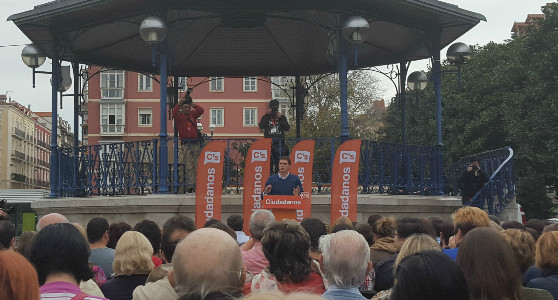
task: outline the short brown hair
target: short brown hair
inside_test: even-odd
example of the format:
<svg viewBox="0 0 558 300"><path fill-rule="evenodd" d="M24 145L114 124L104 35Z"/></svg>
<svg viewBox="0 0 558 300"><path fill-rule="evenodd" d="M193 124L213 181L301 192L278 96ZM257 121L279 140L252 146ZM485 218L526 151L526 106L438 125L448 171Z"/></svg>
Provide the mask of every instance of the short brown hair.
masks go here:
<svg viewBox="0 0 558 300"><path fill-rule="evenodd" d="M289 156L283 156L281 157L280 157L279 161L282 160L283 160L287 161L290 166L292 164L291 160Z"/></svg>
<svg viewBox="0 0 558 300"><path fill-rule="evenodd" d="M521 274L525 273L526 270L533 265L534 261L535 243L534 239L528 232L517 229L507 229L500 232L504 237L510 245L514 253L515 259L520 269Z"/></svg>
<svg viewBox="0 0 558 300"><path fill-rule="evenodd" d="M454 231L461 230L462 237L468 232L473 229L479 227L490 227L490 220L486 212L476 207L469 206L465 206L457 210L452 216L454 223Z"/></svg>
<svg viewBox="0 0 558 300"><path fill-rule="evenodd" d="M540 236L536 244L535 257L536 266L541 269L545 269L558 268L558 231L550 231L552 232L547 232Z"/></svg>
<svg viewBox="0 0 558 300"><path fill-rule="evenodd" d="M394 218L389 218L385 217L376 221L374 228L373 226L373 231L379 238L384 237L393 237L396 227L396 222Z"/></svg>

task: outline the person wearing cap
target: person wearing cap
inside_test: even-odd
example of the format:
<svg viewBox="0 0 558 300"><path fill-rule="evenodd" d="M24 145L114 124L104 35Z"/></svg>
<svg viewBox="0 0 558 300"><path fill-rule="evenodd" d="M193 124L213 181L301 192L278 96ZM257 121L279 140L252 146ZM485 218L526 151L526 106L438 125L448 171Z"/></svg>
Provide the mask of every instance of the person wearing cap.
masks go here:
<svg viewBox="0 0 558 300"><path fill-rule="evenodd" d="M279 172L279 158L285 156L289 156L289 149L284 140L286 131L290 129L287 119L279 110L279 100L274 99L269 102L269 106L266 114L261 119L259 123L259 128L264 134L264 138L273 138L271 150L271 158L270 162L272 174Z"/></svg>
<svg viewBox="0 0 558 300"><path fill-rule="evenodd" d="M195 176L195 166L199 152L201 151L198 140L202 138L200 133L197 128L197 120L201 117L205 110L200 106L194 103L190 95L191 90L189 89L184 97L180 99L178 103L173 107L172 116L176 127L178 131L178 135L181 140L183 150L180 156L181 158L181 163L185 166L187 177L192 179L189 181L193 184ZM192 192L193 188L188 189Z"/></svg>

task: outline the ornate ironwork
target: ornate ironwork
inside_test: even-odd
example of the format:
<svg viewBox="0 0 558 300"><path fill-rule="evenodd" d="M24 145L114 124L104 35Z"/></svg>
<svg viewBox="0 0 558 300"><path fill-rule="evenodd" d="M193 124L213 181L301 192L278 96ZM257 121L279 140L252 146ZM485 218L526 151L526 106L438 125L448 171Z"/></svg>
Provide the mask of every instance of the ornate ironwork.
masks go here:
<svg viewBox="0 0 558 300"><path fill-rule="evenodd" d="M59 148L60 176L57 189L61 197L99 195L105 196L118 195L132 195L156 193L160 182L158 166L160 138L153 140L83 146L76 148ZM433 176L438 158L442 153L434 146L414 146L363 140L361 150L360 172L359 177L359 193L428 194L436 183ZM197 159L202 148L207 142L218 139L188 140L168 139L169 165L167 177L170 192L175 194L191 192L196 184L195 172L197 167ZM254 139L221 139L227 143L224 167L223 184L225 193L234 194L242 193L245 158ZM330 193L332 165L336 149L340 144L340 138L316 139L313 172L313 194ZM293 148L299 139L285 139L285 143L279 143L279 153L286 153L281 147ZM493 183L495 190L498 183ZM404 174L410 174L407 179Z"/></svg>

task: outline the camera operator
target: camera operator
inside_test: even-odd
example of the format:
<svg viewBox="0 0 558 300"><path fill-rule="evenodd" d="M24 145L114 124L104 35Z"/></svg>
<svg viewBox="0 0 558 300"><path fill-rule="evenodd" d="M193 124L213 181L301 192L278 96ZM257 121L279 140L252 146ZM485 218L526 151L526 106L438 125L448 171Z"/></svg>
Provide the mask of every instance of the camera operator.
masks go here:
<svg viewBox="0 0 558 300"><path fill-rule="evenodd" d="M201 150L201 141L202 137L197 128L197 120L201 117L205 110L200 106L193 103L193 100L190 95L193 89L188 89L185 96L175 105L172 111L172 116L180 138L182 151L181 162L185 167L186 171L186 176L191 179L189 183L194 183L196 175L195 170L197 162L197 158ZM194 191L193 187L188 188L188 192L192 192ZM181 182L188 183L186 179L181 178Z"/></svg>
<svg viewBox="0 0 558 300"><path fill-rule="evenodd" d="M259 128L264 134L264 138L273 138L271 150L271 158L270 162L272 174L280 172L278 166L280 157L289 155L289 149L284 140L286 131L290 130L290 125L289 125L286 117L279 112L279 100L274 99L269 102L269 107L267 112L261 119L259 123Z"/></svg>
<svg viewBox="0 0 558 300"><path fill-rule="evenodd" d="M472 158L466 169L462 174L459 179L459 188L461 189L462 199L462 204L465 206L472 198L484 185L488 181L488 177L486 173L480 168L478 159Z"/></svg>

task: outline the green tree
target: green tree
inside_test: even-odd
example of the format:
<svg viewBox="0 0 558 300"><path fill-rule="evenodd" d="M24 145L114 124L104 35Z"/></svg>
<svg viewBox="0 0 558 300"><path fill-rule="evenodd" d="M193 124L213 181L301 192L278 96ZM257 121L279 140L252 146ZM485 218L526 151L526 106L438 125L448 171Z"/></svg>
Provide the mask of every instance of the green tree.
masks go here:
<svg viewBox="0 0 558 300"><path fill-rule="evenodd" d="M332 74L326 77L319 75L305 77L305 82L306 86L310 86L306 98L305 117L301 124L301 137L321 138L338 137L341 129L341 119L339 78L337 74ZM370 71L362 70L349 71L348 78L348 100L349 132L351 137L367 139L373 139L377 137L377 131L382 118L382 111L374 108L373 102L378 99L377 93L378 89L378 81ZM295 137L296 131L291 129L286 136L291 137ZM291 124L295 124L293 120Z"/></svg>
<svg viewBox="0 0 558 300"><path fill-rule="evenodd" d="M517 36L501 44L493 43L473 47L473 56L463 69L461 87L457 85L456 75L444 73L442 77L443 134L445 166L450 166L464 156L503 147L509 145L515 150L514 166L516 178L522 178L524 182L530 182L528 178L540 177L544 184L557 188L558 184L558 96L558 18L557 11L547 10L545 19L529 27L526 36ZM425 91L407 96L408 140L410 144L431 145L435 143L435 109L433 85L429 84ZM383 132L386 141L400 142L400 112L399 98L388 109ZM521 204L530 201L520 192L517 199ZM455 69L445 62L442 70Z"/></svg>

